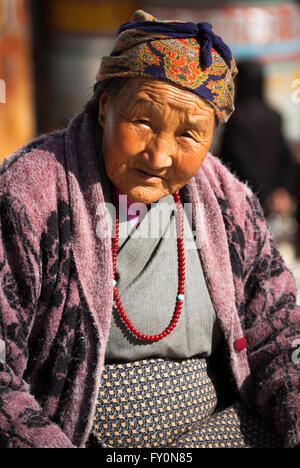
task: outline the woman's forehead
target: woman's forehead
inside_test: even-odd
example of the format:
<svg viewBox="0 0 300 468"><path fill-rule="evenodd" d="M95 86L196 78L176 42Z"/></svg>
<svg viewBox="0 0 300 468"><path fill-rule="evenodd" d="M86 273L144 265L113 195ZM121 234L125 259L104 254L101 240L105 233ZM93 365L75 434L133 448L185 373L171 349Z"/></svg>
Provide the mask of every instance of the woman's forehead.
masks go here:
<svg viewBox="0 0 300 468"><path fill-rule="evenodd" d="M126 104L131 108L142 108L151 112L162 108L162 107L167 105L175 110L182 111L188 111L190 115L203 115L203 113L213 116L214 114L214 110L210 105L200 98L192 93L181 88L160 80L149 79L149 80L134 79L130 81L129 86L124 89L123 94Z"/></svg>

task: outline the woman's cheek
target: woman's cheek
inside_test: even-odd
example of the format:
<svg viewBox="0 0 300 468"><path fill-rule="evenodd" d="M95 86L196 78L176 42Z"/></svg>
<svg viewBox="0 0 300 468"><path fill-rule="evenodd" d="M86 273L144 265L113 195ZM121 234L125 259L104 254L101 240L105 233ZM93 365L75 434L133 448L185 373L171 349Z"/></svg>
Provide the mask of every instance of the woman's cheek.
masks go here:
<svg viewBox="0 0 300 468"><path fill-rule="evenodd" d="M144 144L145 138L143 134L131 125L123 125L120 129L120 131L117 139L115 140L121 142L121 147L123 151L126 155L130 155L134 156L140 152L144 149Z"/></svg>
<svg viewBox="0 0 300 468"><path fill-rule="evenodd" d="M195 175L201 166L205 158L207 152L201 151L200 152L198 148L198 151L190 151L189 154L184 157L180 165L180 170L182 178L188 180Z"/></svg>

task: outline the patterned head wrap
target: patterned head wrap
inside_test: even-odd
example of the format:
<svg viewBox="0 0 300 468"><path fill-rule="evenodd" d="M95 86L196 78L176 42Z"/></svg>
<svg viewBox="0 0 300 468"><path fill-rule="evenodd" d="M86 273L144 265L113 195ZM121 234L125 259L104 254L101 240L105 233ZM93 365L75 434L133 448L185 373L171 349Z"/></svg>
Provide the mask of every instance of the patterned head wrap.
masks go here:
<svg viewBox="0 0 300 468"><path fill-rule="evenodd" d="M132 21L121 26L118 32L118 37L114 49L109 56L103 57L99 72L97 76L97 82L120 77L150 77L174 83L196 94L210 103L215 111L219 122L226 122L234 109L234 88L233 79L237 72L236 66L229 47L223 42L221 38L215 35L210 24L204 22L196 24L189 22L159 21L149 14L139 10L134 13Z"/></svg>

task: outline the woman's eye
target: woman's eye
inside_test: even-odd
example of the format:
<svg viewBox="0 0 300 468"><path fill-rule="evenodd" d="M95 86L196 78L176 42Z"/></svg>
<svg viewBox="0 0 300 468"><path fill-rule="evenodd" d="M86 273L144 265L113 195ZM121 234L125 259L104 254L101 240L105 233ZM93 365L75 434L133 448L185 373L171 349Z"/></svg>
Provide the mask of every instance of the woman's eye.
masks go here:
<svg viewBox="0 0 300 468"><path fill-rule="evenodd" d="M151 126L151 122L149 120L143 119L139 119L135 121L137 124L143 124L141 125Z"/></svg>
<svg viewBox="0 0 300 468"><path fill-rule="evenodd" d="M192 134L188 132L183 132L181 136L187 138L193 139L193 135Z"/></svg>

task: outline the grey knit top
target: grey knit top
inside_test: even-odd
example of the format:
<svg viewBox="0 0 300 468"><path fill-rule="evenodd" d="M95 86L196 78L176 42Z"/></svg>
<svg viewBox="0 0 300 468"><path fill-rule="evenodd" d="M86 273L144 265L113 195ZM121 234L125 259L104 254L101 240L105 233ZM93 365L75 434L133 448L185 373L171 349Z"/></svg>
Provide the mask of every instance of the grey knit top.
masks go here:
<svg viewBox="0 0 300 468"><path fill-rule="evenodd" d="M172 196L170 195L151 205L151 209L145 210L144 215L137 228L133 227L127 216L126 209L120 208L119 248L116 271L118 291L125 311L135 327L144 334L159 334L169 325L175 309L178 284L178 265L175 214L176 206ZM188 358L196 355L209 356L219 341L220 333L214 309L209 295L188 217L184 214L185 261L186 265L185 296L181 315L176 327L168 336L157 342L143 342L134 338L123 324L114 308L106 351L106 361L129 361L152 357ZM102 170L102 185L106 203L112 203L110 186L104 170Z"/></svg>

